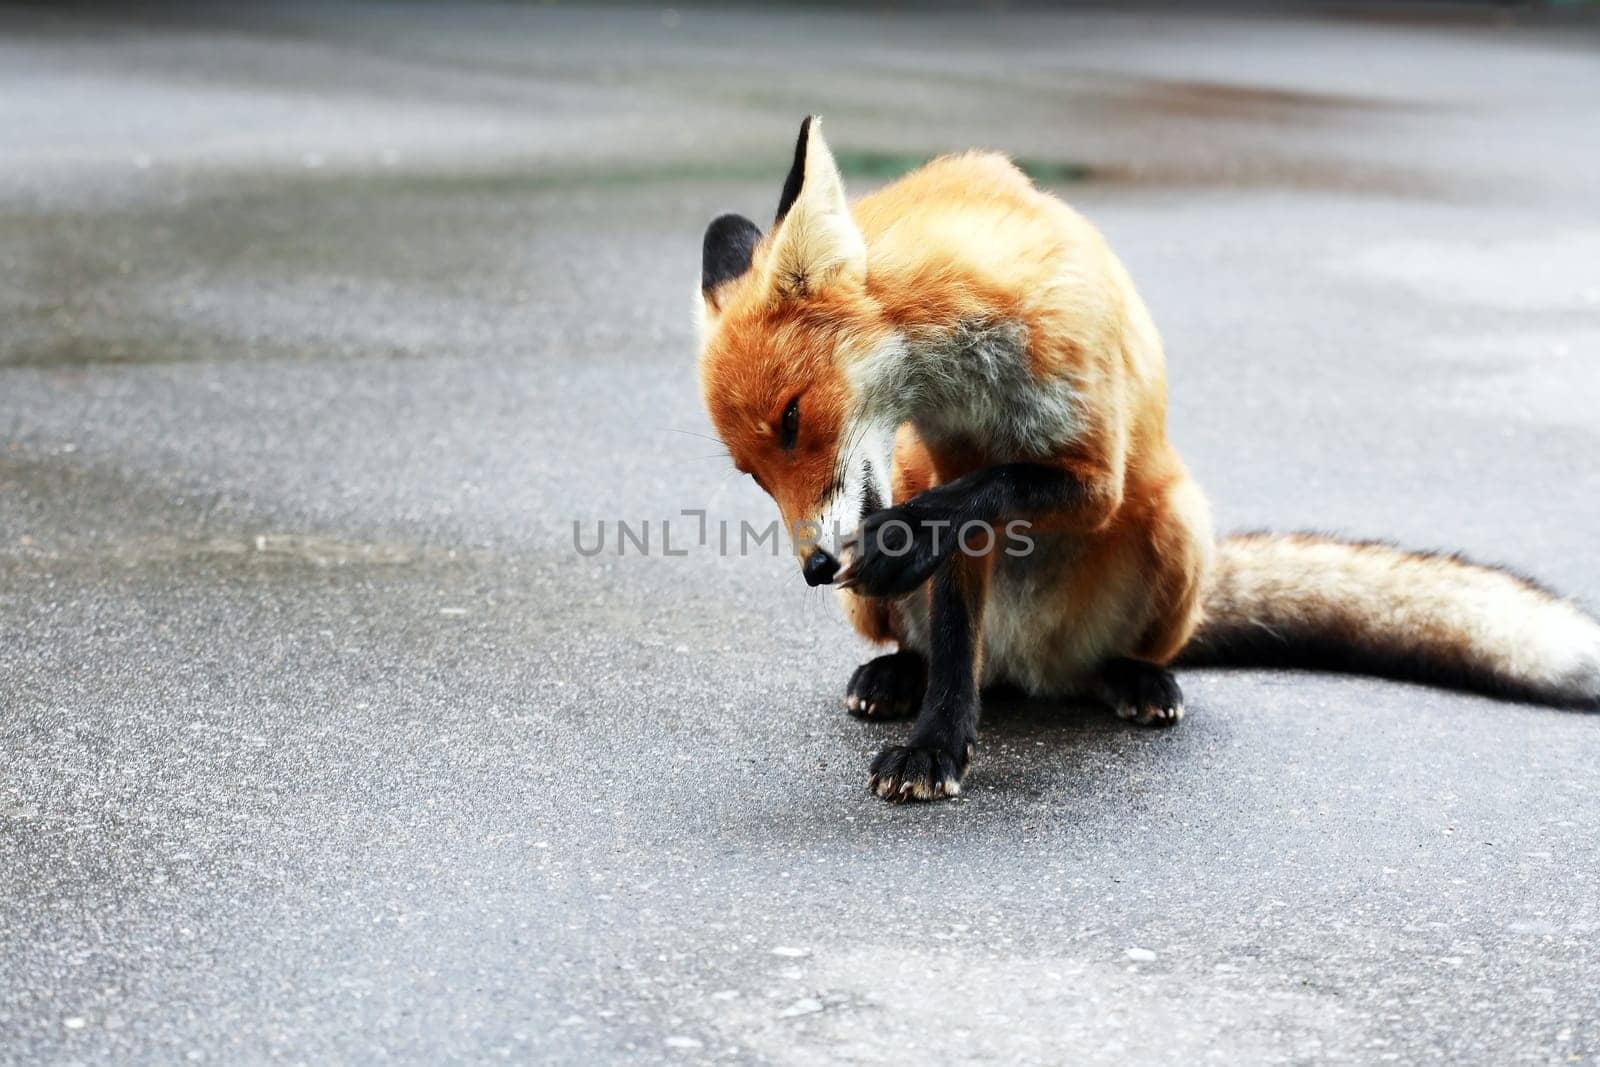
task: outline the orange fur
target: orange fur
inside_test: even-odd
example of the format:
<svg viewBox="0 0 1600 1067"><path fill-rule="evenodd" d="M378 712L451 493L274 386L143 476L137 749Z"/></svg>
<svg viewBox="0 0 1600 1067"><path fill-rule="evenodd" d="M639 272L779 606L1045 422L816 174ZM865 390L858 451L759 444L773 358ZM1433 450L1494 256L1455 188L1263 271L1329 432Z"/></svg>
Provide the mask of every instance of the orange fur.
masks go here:
<svg viewBox="0 0 1600 1067"><path fill-rule="evenodd" d="M996 154L972 153L941 158L849 206L831 156L813 122L807 122L777 226L763 237L745 221L747 263L731 278L709 249L704 279L702 383L710 416L738 466L758 478L791 524L829 516L855 523L866 510L901 501L985 467L1055 465L1079 488L1053 511L1029 515L1036 550L1020 559L998 551L985 559L969 616L981 620L984 681L1010 680L1034 692L1076 692L1105 664L1120 660L1269 660L1375 671L1564 703L1600 704L1600 625L1549 592L1455 560L1303 537L1214 540L1207 502L1166 437L1165 359L1157 330L1121 264L1092 225ZM928 654L927 585L898 599L878 602L843 593L853 623L862 635ZM793 448L783 448L774 426L796 397L802 422Z"/></svg>
<svg viewBox="0 0 1600 1067"><path fill-rule="evenodd" d="M1109 651L1169 659L1200 622L1200 597L1211 536L1203 496L1189 491L1184 467L1166 440L1164 365L1159 339L1125 272L1095 229L1071 208L1036 188L1009 160L989 152L944 157L857 202L848 210L866 257L826 249L838 202L829 191L819 225L803 199L755 251L751 271L720 288L707 308L707 335L701 361L703 388L712 420L740 469L757 477L790 525L817 518L855 401L851 372L889 337L902 337L911 348L938 344L954 323L1013 323L1025 336L1027 369L1035 378L1069 384L1079 422L1069 441L1040 442L1031 454L1006 453L982 438L920 439L913 424L901 427L895 454L895 501L985 466L1022 459L1058 464L1076 474L1086 490L1076 508L1037 519L1037 531L1073 536L1077 564L1060 571L1060 596L1036 604L1041 633L1069 623L1083 603L1106 599L1095 592L1108 566L1124 566L1141 577L1127 583L1129 603L1104 604L1113 615L1128 616L1134 646ZM776 448L773 429L784 406L797 395L804 418L799 445L791 454ZM882 608L851 606L852 621L865 636L879 641L888 633ZM815 133L805 179L810 186L827 151ZM807 254L825 264L821 270L806 270Z"/></svg>

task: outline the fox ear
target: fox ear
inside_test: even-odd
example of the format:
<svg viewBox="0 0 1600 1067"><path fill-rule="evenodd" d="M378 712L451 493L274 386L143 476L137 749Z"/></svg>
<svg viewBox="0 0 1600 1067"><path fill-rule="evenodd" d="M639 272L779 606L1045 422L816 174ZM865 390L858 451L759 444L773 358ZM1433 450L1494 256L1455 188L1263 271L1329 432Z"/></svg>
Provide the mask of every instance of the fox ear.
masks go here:
<svg viewBox="0 0 1600 1067"><path fill-rule="evenodd" d="M809 115L801 125L793 163L780 199L772 250L766 259L766 275L770 286L779 298L804 298L839 278L864 278L866 269L865 242L850 215L838 167L821 134L819 117Z"/></svg>
<svg viewBox="0 0 1600 1067"><path fill-rule="evenodd" d="M754 251L763 235L759 227L749 219L735 214L725 214L710 222L703 239L701 291L708 315L721 311L717 291L726 283L744 275L751 267Z"/></svg>

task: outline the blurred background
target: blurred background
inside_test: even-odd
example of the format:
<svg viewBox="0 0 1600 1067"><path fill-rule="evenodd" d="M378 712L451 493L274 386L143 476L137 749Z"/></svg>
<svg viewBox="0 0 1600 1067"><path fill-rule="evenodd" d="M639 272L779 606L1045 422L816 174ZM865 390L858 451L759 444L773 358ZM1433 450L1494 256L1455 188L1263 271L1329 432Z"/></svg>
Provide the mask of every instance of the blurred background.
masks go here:
<svg viewBox="0 0 1600 1067"><path fill-rule="evenodd" d="M839 698L865 648L788 558L575 554L572 522L669 519L686 507L765 523L772 506L704 440L691 326L703 225L724 210L770 219L802 115L821 112L852 192L865 191L944 151L998 148L1091 217L1129 266L1168 343L1172 432L1227 527L1314 527L1502 560L1598 605L1600 341L1600 19L1594 5L1109 6L324 4L0 6L0 1060L407 1058L1037 1061L1548 1060L1596 1053L1600 734L1593 719L1371 681L1252 673L1193 675L1182 729L1137 736L1083 709L997 705L962 801L916 811L883 807L864 788L867 759L896 728L847 720Z"/></svg>

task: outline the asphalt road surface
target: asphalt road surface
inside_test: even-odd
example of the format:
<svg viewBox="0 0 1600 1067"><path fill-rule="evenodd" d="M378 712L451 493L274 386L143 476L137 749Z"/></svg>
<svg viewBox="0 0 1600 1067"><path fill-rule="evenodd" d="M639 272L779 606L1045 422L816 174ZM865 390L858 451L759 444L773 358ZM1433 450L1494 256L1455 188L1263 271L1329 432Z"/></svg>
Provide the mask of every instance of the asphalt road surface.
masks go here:
<svg viewBox="0 0 1600 1067"><path fill-rule="evenodd" d="M0 1061L444 1060L821 1062L1593 1062L1600 1038L1600 718L1368 680L1266 672L1189 673L1190 716L1173 732L1143 732L1092 708L991 701L978 762L957 802L897 809L866 791L870 755L906 727L847 718L842 686L867 649L785 555L721 556L714 524L769 521L772 506L702 439L691 312L702 226L719 211L771 212L800 116L819 110L857 192L938 151L989 145L1021 158L1104 228L1143 290L1168 341L1173 432L1227 527L1324 528L1501 560L1600 606L1600 210L1595 27L1557 18L913 14L405 3L152 9L139 16L70 5L0 8ZM652 522L650 554L615 546L618 519ZM661 520L705 508L712 546L683 518L662 554ZM581 556L572 533L605 520L607 551Z"/></svg>

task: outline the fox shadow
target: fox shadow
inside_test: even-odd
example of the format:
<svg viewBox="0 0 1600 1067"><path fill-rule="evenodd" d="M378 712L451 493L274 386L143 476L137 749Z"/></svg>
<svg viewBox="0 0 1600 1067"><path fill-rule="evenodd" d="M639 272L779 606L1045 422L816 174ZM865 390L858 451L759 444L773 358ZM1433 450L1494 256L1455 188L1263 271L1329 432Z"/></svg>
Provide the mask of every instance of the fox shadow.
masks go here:
<svg viewBox="0 0 1600 1067"><path fill-rule="evenodd" d="M982 691L978 746L962 792L968 796L1033 799L1093 792L1107 787L1108 781L1125 781L1130 773L1161 776L1181 772L1185 755L1214 737L1215 723L1194 724L1187 719L1166 727L1144 726L1119 718L1109 706L1089 698L1033 697L1009 686L994 686ZM839 728L857 742L894 744L910 732L912 719L871 723L840 715L848 725Z"/></svg>

